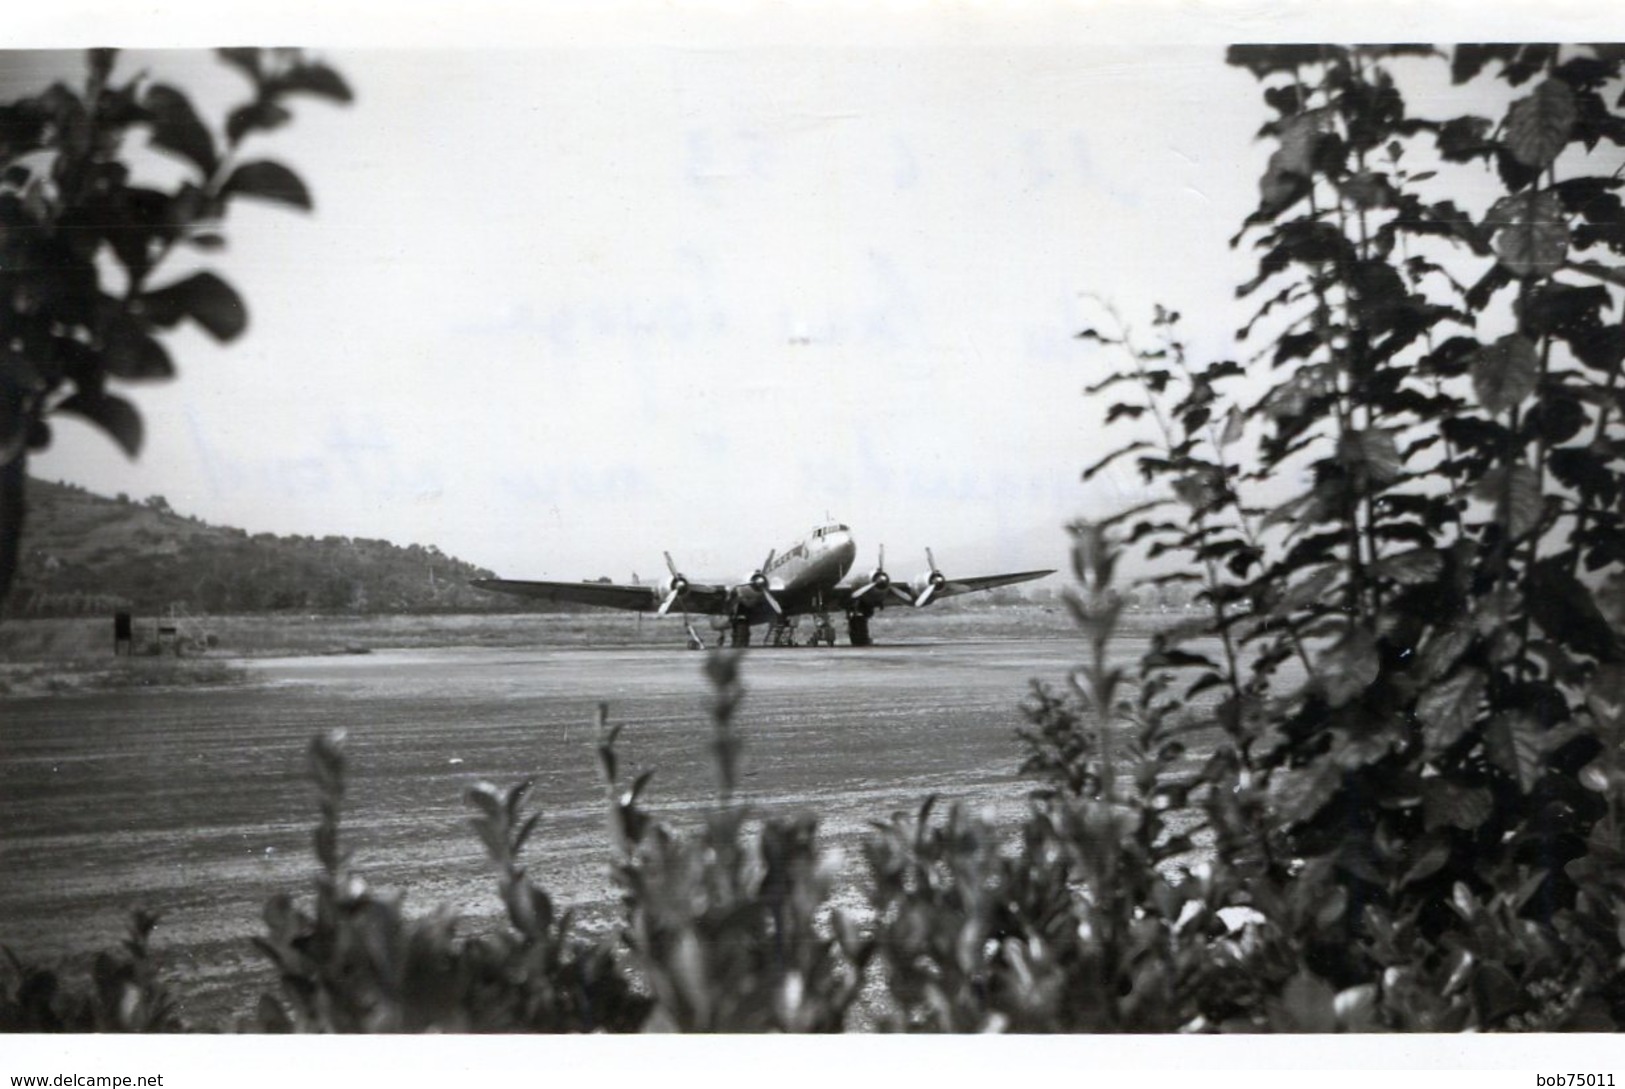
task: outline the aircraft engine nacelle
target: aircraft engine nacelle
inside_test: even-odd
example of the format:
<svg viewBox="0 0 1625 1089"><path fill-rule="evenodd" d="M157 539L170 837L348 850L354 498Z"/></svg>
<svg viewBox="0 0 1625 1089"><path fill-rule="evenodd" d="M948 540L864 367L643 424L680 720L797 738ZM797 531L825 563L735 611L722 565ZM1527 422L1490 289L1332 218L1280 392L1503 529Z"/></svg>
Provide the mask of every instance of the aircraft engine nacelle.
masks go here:
<svg viewBox="0 0 1625 1089"><path fill-rule="evenodd" d="M765 600L776 613L782 616L783 610L772 591L769 579L766 572L771 569L777 550L771 550L761 566L749 575L741 587L741 597L752 604Z"/></svg>
<svg viewBox="0 0 1625 1089"><path fill-rule="evenodd" d="M914 593L914 605L919 608L927 605L949 581L938 567L930 549L926 548L929 569L911 582L910 586Z"/></svg>
<svg viewBox="0 0 1625 1089"><path fill-rule="evenodd" d="M656 615L665 616L675 604L680 604L689 587L689 583L685 576L679 572L669 552L665 552L664 556L670 576L661 586L663 598Z"/></svg>
<svg viewBox="0 0 1625 1089"><path fill-rule="evenodd" d="M879 561L869 577L869 581L853 592L852 599L855 603L863 604L870 613L884 602L878 600L872 603L866 601L872 593L878 592L882 600L888 592L908 604L914 603L914 594L894 582L885 569L885 544L881 544L879 550Z"/></svg>
<svg viewBox="0 0 1625 1089"><path fill-rule="evenodd" d="M928 589L934 593L946 584L946 579L940 572L932 571L927 571L920 574L909 582L909 587L917 601Z"/></svg>

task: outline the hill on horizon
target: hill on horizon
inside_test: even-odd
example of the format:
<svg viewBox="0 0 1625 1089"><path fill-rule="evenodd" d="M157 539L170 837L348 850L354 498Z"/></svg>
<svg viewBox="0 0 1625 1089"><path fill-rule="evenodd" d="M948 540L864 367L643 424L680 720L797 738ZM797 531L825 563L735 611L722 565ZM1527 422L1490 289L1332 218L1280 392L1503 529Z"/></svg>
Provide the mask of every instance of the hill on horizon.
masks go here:
<svg viewBox="0 0 1625 1089"><path fill-rule="evenodd" d="M30 478L20 566L3 614L10 617L88 615L126 609L149 615L177 610L193 613L245 613L284 610L356 613L452 611L537 611L529 603L473 590L467 580L493 576L489 571L422 545L398 546L387 541L362 538L283 536L212 525L174 511L162 496L106 498L75 485Z"/></svg>

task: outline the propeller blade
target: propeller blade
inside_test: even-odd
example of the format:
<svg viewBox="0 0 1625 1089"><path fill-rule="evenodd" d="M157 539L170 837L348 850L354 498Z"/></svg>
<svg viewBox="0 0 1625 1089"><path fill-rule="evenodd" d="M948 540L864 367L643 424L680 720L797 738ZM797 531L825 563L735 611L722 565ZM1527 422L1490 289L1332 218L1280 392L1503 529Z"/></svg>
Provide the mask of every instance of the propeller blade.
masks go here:
<svg viewBox="0 0 1625 1089"><path fill-rule="evenodd" d="M662 552L669 571L673 578L679 577L679 573L669 552Z"/></svg>
<svg viewBox="0 0 1625 1089"><path fill-rule="evenodd" d="M870 581L854 591L853 596L854 600L860 600L878 587L885 585L896 592L896 584L892 583L885 570L885 560L884 543L878 546L878 560L876 568L872 571Z"/></svg>
<svg viewBox="0 0 1625 1089"><path fill-rule="evenodd" d="M912 605L916 603L915 599L904 589L894 582L889 588L890 591L904 602Z"/></svg>
<svg viewBox="0 0 1625 1089"><path fill-rule="evenodd" d="M663 617L667 614L680 595L679 589L673 589L664 600L657 611L657 615Z"/></svg>
<svg viewBox="0 0 1625 1089"><path fill-rule="evenodd" d="M772 549L763 563L751 577L749 581L750 586L763 597L778 615L783 616L783 610L770 590L769 581L766 573L776 555L776 549Z"/></svg>
<svg viewBox="0 0 1625 1089"><path fill-rule="evenodd" d="M933 583L928 585L917 599L912 603L917 607L923 607L928 604L935 593L937 588L936 584Z"/></svg>
<svg viewBox="0 0 1625 1089"><path fill-rule="evenodd" d="M927 556L929 568L933 574L938 572L938 568L933 556L931 548L927 547L925 550Z"/></svg>

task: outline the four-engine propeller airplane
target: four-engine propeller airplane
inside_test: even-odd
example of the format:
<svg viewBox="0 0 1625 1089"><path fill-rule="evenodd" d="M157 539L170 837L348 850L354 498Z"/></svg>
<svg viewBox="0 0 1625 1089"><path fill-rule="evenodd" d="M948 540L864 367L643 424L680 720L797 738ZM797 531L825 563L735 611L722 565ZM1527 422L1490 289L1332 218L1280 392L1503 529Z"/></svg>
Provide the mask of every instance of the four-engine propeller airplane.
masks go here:
<svg viewBox="0 0 1625 1089"><path fill-rule="evenodd" d="M842 583L855 561L856 546L847 525L831 522L813 529L808 537L786 549L771 551L763 564L739 583L695 583L681 573L668 552L664 556L670 576L655 586L614 584L605 582L564 582L485 579L471 582L479 589L525 597L656 613L662 617L674 611L711 616L718 631L725 630L735 647L749 644L751 625L769 622L774 643L787 634L793 617L809 614L816 618L812 642L834 645L835 631L829 613L844 612L852 646L870 645L869 621L875 612L895 602L919 609L947 597L1043 578L1053 569L966 578L948 578L938 567L929 547L925 550L929 569L909 583L898 583L886 572L883 544L877 566L862 580ZM701 642L690 625L691 645Z"/></svg>

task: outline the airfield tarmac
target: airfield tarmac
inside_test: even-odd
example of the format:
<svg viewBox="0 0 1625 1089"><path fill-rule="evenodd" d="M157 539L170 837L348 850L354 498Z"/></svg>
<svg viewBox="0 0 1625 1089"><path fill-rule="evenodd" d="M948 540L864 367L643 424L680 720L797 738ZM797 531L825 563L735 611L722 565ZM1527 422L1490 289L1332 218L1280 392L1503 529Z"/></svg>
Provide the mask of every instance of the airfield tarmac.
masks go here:
<svg viewBox="0 0 1625 1089"><path fill-rule="evenodd" d="M255 660L246 686L0 699L0 940L35 962L90 951L118 942L132 907L161 912L154 945L190 1021L224 1027L276 981L249 943L268 896L309 889L314 793L305 772L307 743L318 731L345 729L349 764L343 838L370 883L406 892L408 908L450 905L477 927L501 911L483 853L467 824L466 787L483 778L504 786L534 776L531 801L544 815L527 851L532 875L589 927L609 925L614 901L593 715L600 700L624 727L619 745L623 779L655 769L646 804L680 828L717 797L707 746L713 734L701 655L662 647L386 650L362 656ZM1077 638L1049 638L825 648L752 648L742 662L745 697L735 721L744 741L739 798L764 813L818 812L824 844L840 851L846 883L862 866L858 845L870 822L916 806L930 793L1013 817L1026 805L1016 730L1031 677L1059 686L1083 654ZM1137 656L1144 641L1123 638L1115 650ZM856 892L838 885L837 903L860 906Z"/></svg>

